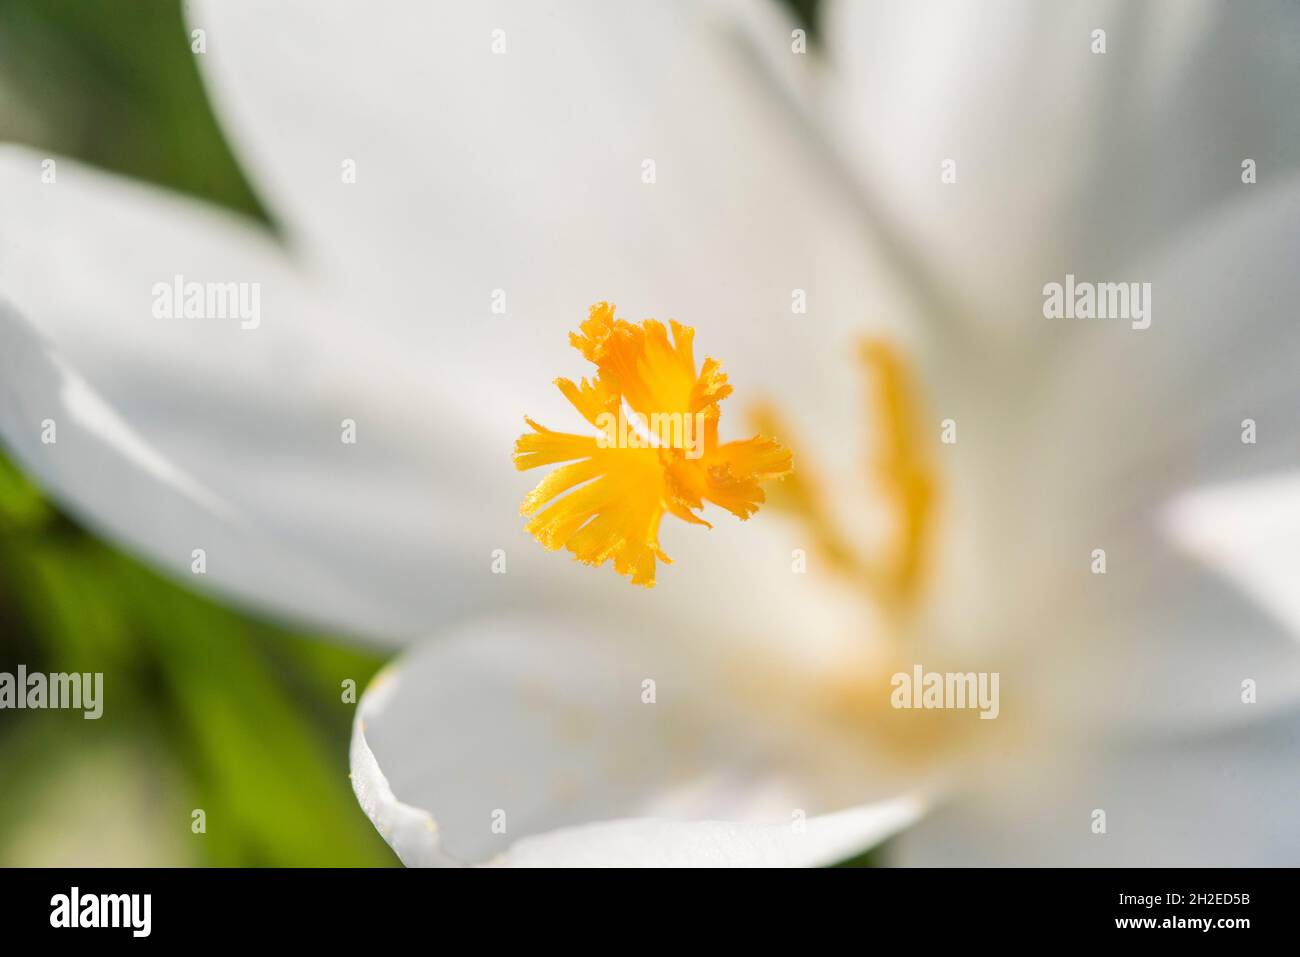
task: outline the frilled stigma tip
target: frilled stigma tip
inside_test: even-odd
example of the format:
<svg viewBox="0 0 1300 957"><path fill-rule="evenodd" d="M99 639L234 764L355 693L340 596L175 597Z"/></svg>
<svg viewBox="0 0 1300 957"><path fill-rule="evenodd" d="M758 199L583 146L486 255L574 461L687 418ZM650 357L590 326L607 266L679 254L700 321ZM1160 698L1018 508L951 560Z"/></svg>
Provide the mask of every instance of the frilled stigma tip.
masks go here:
<svg viewBox="0 0 1300 957"><path fill-rule="evenodd" d="M521 506L528 532L547 549L567 548L577 560L597 567L612 559L615 571L638 585L654 586L657 561L672 562L658 544L659 523L666 512L690 524L712 527L698 515L707 500L747 520L765 500L762 483L792 472L791 453L774 440L760 436L719 444L720 401L733 392L717 360L706 358L697 369L693 351L694 329L671 322L668 328L652 318L635 324L615 317L615 306L601 301L590 308L588 317L570 337L571 344L597 369L594 378L554 380L558 388L594 430L588 434L555 432L526 417L530 430L516 440L513 461L519 470L558 464L525 498Z"/></svg>

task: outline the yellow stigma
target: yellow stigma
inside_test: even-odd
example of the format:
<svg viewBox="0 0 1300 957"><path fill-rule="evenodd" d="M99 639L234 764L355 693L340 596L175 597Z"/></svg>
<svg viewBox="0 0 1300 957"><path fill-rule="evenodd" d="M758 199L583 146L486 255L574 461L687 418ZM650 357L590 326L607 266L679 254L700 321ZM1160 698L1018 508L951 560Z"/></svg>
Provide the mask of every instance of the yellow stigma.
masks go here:
<svg viewBox="0 0 1300 957"><path fill-rule="evenodd" d="M565 378L554 380L560 391L597 432L589 435L555 432L525 418L532 431L517 439L513 459L518 470L565 463L547 475L522 502L521 514L532 517L525 528L547 549L566 548L580 561L597 567L612 559L615 571L639 585L654 586L657 561L672 562L659 546L658 529L665 511L691 523L712 527L696 514L707 500L746 520L766 500L760 483L792 472L791 453L772 439L761 437L718 443L719 402L733 391L717 361L708 357L696 371L692 329L670 321L671 333L655 319L634 323L615 318L613 304L595 304L570 341L597 370L595 378L577 383Z"/></svg>

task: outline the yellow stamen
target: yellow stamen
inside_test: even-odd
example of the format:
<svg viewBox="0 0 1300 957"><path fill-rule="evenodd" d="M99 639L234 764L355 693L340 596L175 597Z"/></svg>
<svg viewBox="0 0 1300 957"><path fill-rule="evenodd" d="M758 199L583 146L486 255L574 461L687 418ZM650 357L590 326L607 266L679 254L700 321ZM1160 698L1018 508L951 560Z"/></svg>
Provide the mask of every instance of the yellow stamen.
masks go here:
<svg viewBox="0 0 1300 957"><path fill-rule="evenodd" d="M924 434L918 411L919 404L910 373L901 356L883 340L869 340L862 345L862 358L871 375L878 436L872 465L875 478L895 517L888 572L892 580L892 590L905 602L914 598L929 556L929 531L936 501L936 482L920 436Z"/></svg>
<svg viewBox="0 0 1300 957"><path fill-rule="evenodd" d="M520 514L532 517L525 528L547 549L566 547L579 561L598 566L612 559L616 571L638 585L653 586L657 561L671 562L658 545L658 528L666 511L691 524L709 525L696 514L708 500L745 520L766 500L760 483L792 472L791 454L777 442L760 436L724 443L718 441L719 402L733 391L716 360L706 358L696 371L692 329L670 321L671 334L656 320L632 323L616 318L612 304L596 303L570 342L598 369L596 378L578 383L558 378L556 386L600 435L556 433L526 418L533 431L518 438L513 459L518 470L568 462L545 477L524 500ZM616 429L610 424L630 412L632 428Z"/></svg>
<svg viewBox="0 0 1300 957"><path fill-rule="evenodd" d="M861 582L891 612L909 608L917 594L929 557L929 542L937 495L937 485L924 442L916 390L905 361L891 345L879 339L864 341L860 354L871 384L868 406L875 423L869 466L875 492L886 503L891 524L886 541L866 556L841 532L841 523L826 505L828 499L818 483L816 472L801 451L801 472L784 482L773 498L773 506L788 512L804 522L817 548L831 569ZM792 432L771 406L761 405L751 412L758 429L790 436Z"/></svg>

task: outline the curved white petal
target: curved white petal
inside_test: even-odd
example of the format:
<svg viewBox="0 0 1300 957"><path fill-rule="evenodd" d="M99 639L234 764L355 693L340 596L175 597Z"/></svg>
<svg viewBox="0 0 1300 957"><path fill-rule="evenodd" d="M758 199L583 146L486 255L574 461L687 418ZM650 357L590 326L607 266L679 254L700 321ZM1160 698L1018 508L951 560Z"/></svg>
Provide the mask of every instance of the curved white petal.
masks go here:
<svg viewBox="0 0 1300 957"><path fill-rule="evenodd" d="M846 860L913 824L922 815L920 802L911 798L899 798L812 818L797 831L787 822L775 824L741 824L719 821L679 822L648 819L624 820L564 829L524 839L510 848L499 862L505 866L524 867L792 867L825 866Z"/></svg>
<svg viewBox="0 0 1300 957"><path fill-rule="evenodd" d="M1069 430L1078 446L1105 449L1106 455L1074 456L1066 486L1081 498L1090 493L1098 505L1097 530L1113 543L1123 577L1101 608L1108 623L1127 622L1127 626L1105 627L1106 646L1143 674L1175 661L1188 680L1155 686L1167 692L1130 699L1143 710L1156 706L1185 720L1199 702L1222 714L1235 712L1240 679L1266 673L1272 686L1268 707L1294 702L1300 690L1300 627L1278 603L1278 582L1296 577L1295 554L1285 548L1265 548L1259 538L1259 521L1220 536L1213 555L1193 547L1192 560L1212 559L1195 569L1184 555L1173 555L1199 537L1194 516L1174 506L1204 488L1243 485L1271 488L1300 464L1300 330L1293 321L1300 280L1294 265L1300 255L1300 175L1279 183L1243 189L1238 200L1138 266L1158 291L1151 329L1131 332L1127 345L1099 329L1086 335L1073 375L1062 377L1062 400L1072 384L1091 394L1103 374L1106 388L1082 410L1058 400L1060 429ZM1286 513L1273 516L1280 531Z"/></svg>
<svg viewBox="0 0 1300 957"><path fill-rule="evenodd" d="M1162 245L1134 254L1125 275L1151 283L1151 327L1137 330L1125 320L1060 320L1070 328L1067 347L1043 371L1050 374L1037 414L1044 425L1071 436L1072 442L1035 449L1035 457L1061 471L1071 494L1090 488L1103 493L1116 512L1167 499L1197 485L1256 476L1294 466L1300 429L1300 382L1293 372L1300 363L1300 331L1292 308L1300 289L1295 263L1300 251L1300 178L1300 174L1252 187L1240 186L1232 201ZM1257 422L1257 437L1253 445L1242 441L1246 418Z"/></svg>
<svg viewBox="0 0 1300 957"><path fill-rule="evenodd" d="M1300 474L1292 474L1199 489L1176 499L1166 513L1168 532L1173 540L1233 582L1286 625L1294 637L1300 638L1300 589L1296 588L1300 572Z"/></svg>
<svg viewBox="0 0 1300 957"><path fill-rule="evenodd" d="M951 456L959 484L950 500L965 590L939 590L948 629L1018 646L1016 654L1035 662L1036 684L1062 705L1062 714L1097 721L1185 724L1245 717L1237 705L1240 679L1267 673L1273 686L1264 708L1286 707L1300 689L1300 655L1287 619L1232 582L1247 575L1277 582L1295 574L1286 550L1259 551L1235 574L1197 563L1169 534L1167 505L1198 488L1294 471L1299 457L1300 333L1293 319L1300 283L1294 264L1300 256L1300 178L1242 189L1238 200L1164 247L1134 259L1130 276L1151 282L1151 328L1134 329L1124 320L1065 320L1068 343L1035 368L1036 381L1022 374L948 392L948 408L964 430ZM1242 443L1244 419L1257 422L1256 443ZM1105 550L1105 574L1094 573L1097 549Z"/></svg>
<svg viewBox="0 0 1300 957"><path fill-rule="evenodd" d="M837 728L784 712L778 683L747 691L698 644L644 630L635 620L600 627L586 622L487 621L419 648L377 678L358 706L352 745L352 778L359 802L404 862L413 865L492 863L511 865L817 865L852 856L914 821L924 805L903 769Z"/></svg>
<svg viewBox="0 0 1300 957"><path fill-rule="evenodd" d="M1210 210L1240 196L1243 160L1255 160L1260 184L1275 183L1300 168L1300 118L1294 108L1294 61L1300 45L1300 11L1289 3L1260 3L1245 11L1211 0L1165 0L1161 2L993 0L982 3L837 0L826 6L824 31L842 102L831 112L859 166L865 187L941 271L946 300L1011 349L1056 343L1042 320L1042 285L1072 272L1082 279L1127 279L1133 251L1160 244ZM955 161L956 183L943 183L941 163ZM1104 31L1105 53L1094 53L1096 30Z"/></svg>
<svg viewBox="0 0 1300 957"><path fill-rule="evenodd" d="M179 467L122 418L93 387L32 331L8 303L0 303L0 439L49 493L111 537L148 556L175 577L201 583L245 601L283 608L290 594L299 598L295 611L318 622L335 609L361 620L381 618L383 610L308 557L290 554L238 505L230 502L200 477ZM195 574L195 549L203 549L207 571L200 577ZM312 608L304 599L310 595L331 597Z"/></svg>

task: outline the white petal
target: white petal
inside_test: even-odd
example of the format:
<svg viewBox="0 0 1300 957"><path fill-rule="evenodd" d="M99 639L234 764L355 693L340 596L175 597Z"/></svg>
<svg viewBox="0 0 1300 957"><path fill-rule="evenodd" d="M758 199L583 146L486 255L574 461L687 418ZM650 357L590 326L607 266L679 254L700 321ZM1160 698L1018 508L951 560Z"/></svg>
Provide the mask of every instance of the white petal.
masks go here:
<svg viewBox="0 0 1300 957"><path fill-rule="evenodd" d="M1163 245L1135 255L1126 276L1151 284L1151 325L1137 330L1126 320L1069 320L1069 348L1054 366L1040 407L1043 424L1071 437L1070 444L1042 445L1035 456L1062 466L1072 495L1091 487L1119 510L1161 501L1197 485L1262 474L1293 466L1300 424L1294 412L1300 405L1300 332L1292 308L1300 289L1295 263L1300 253L1300 174L1273 183L1240 187L1233 201ZM1243 423L1249 417L1258 423L1258 442L1243 444Z"/></svg>
<svg viewBox="0 0 1300 957"><path fill-rule="evenodd" d="M835 112L868 190L897 227L940 266L945 300L1014 349L1055 342L1041 318L1043 284L1071 272L1083 279L1123 279L1133 251L1162 242L1191 221L1240 195L1243 159L1256 160L1260 183L1277 182L1300 167L1300 123L1294 104L1293 64L1300 39L1300 11L1290 4L1259 4L1244 12L1213 0L1167 0L1142 4L1062 0L1047 8L1033 0L838 2L827 4L824 31L844 99ZM956 184L941 182L941 162L956 161ZM1092 53L1094 29L1106 31L1106 53Z"/></svg>
<svg viewBox="0 0 1300 957"><path fill-rule="evenodd" d="M719 356L739 390L735 406L762 389L811 421L848 422L860 389L850 351L856 331L894 327L909 318L884 261L868 244L855 208L820 166L818 150L769 91L739 28L704 4L672 3L616 8L604 3L413 4L380 0L361 13L348 3L193 4L191 22L208 30L209 52L200 59L220 116L255 181L306 256L367 314L372 324L426 364L430 375L455 383L454 409L500 442L514 438L522 411L550 422L572 414L548 385L552 377L586 372L566 338L594 300L613 300L628 318L673 318L697 328L697 353ZM796 288L807 292L807 314L791 312ZM506 316L490 312L495 289L505 292ZM356 160L356 183L341 182L343 161ZM855 452L836 440L828 451L850 463ZM657 182L642 182L643 162L654 161ZM494 30L502 30L507 53L493 54Z"/></svg>
<svg viewBox="0 0 1300 957"><path fill-rule="evenodd" d="M317 616L339 608L361 619L381 617L380 610L307 557L288 554L243 512L194 475L180 468L133 429L91 386L39 338L8 304L0 303L0 436L17 459L30 469L43 488L106 534L151 558L176 577L208 585L239 599L284 608L287 596L328 596L312 607L299 605L302 616L321 622ZM201 578L191 572L196 547L207 552L208 572ZM239 555L239 562L226 562L229 555Z"/></svg>
<svg viewBox="0 0 1300 957"><path fill-rule="evenodd" d="M620 622L617 629L570 622L525 623L517 620L486 622L419 648L377 679L359 704L352 745L352 777L360 803L406 864L492 863L530 865L827 864L859 852L915 820L924 803L902 769L835 727L781 718L779 687L767 699L746 697L700 644L642 630L637 622ZM647 679L654 681L654 703L643 701Z"/></svg>
<svg viewBox="0 0 1300 957"><path fill-rule="evenodd" d="M678 822L648 819L625 820L565 829L524 839L506 852L500 864L517 867L776 867L823 866L843 861L882 841L914 823L922 815L920 802L911 798L898 798L805 820L802 831L795 831L789 822L774 824L740 824L718 821Z"/></svg>
<svg viewBox="0 0 1300 957"><path fill-rule="evenodd" d="M1250 484L1268 488L1295 469L1300 438L1300 378L1300 330L1293 321L1300 280L1294 265L1300 255L1300 175L1270 186L1242 187L1243 197L1141 267L1156 291L1151 329L1131 332L1128 345L1094 331L1070 381L1094 393L1102 375L1106 384L1084 421L1078 412L1063 412L1059 424L1080 448L1106 449L1106 455L1076 456L1065 485L1082 499L1090 488L1099 526L1117 553L1122 577L1105 606L1104 643L1142 675L1174 665L1185 679L1156 687L1163 692L1128 699L1140 711L1161 710L1187 720L1203 705L1207 714L1234 712L1241 679L1267 673L1271 687L1266 707L1286 706L1300 695L1300 651L1296 645L1296 619L1279 604L1278 582L1300 569L1287 549L1263 549L1259 523L1234 532L1235 546L1222 536L1211 563L1194 568L1181 551L1200 536L1195 528L1170 523L1170 506L1203 488ZM1242 564L1242 543L1253 535L1261 548ZM1245 419L1256 421L1256 443L1242 442ZM1273 516L1280 532L1286 512ZM1195 559L1210 557L1198 548Z"/></svg>
<svg viewBox="0 0 1300 957"><path fill-rule="evenodd" d="M1171 503L1166 516L1170 538L1228 579L1289 628L1290 635L1300 641L1300 590L1295 586L1300 575L1300 475L1292 474L1204 488L1183 495ZM1260 671L1263 680L1272 681L1277 673Z"/></svg>
<svg viewBox="0 0 1300 957"><path fill-rule="evenodd" d="M1239 680L1267 672L1273 685L1265 707L1286 707L1300 689L1300 658L1285 617L1220 575L1187 555L1168 538L1167 505L1197 488L1294 471L1300 434L1299 329L1292 304L1300 297L1299 177L1269 186L1241 186L1240 199L1168 246L1135 259L1132 276L1152 283L1152 323L1143 331L1122 320L1070 320L1069 345L1040 367L1036 386L1017 376L950 395L952 413L966 430L956 451L961 497L952 496L968 590L948 593L951 627L1013 642L1038 663L1035 684L1050 689L1065 715L1088 715L1087 720L1187 725L1239 716ZM1268 561L1270 582L1293 571L1287 553L1274 551L1233 577L1257 576ZM1259 425L1256 444L1242 443L1242 421L1250 417ZM1093 574L1094 549L1106 551L1106 574Z"/></svg>

